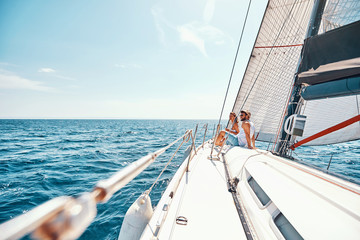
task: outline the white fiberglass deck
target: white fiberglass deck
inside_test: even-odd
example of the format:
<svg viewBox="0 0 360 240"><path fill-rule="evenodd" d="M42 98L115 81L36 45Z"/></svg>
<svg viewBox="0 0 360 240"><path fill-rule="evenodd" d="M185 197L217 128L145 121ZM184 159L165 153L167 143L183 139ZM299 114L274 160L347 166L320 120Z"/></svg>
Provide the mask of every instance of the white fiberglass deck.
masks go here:
<svg viewBox="0 0 360 240"><path fill-rule="evenodd" d="M195 156L190 165L190 172L185 174L171 202L166 219L160 229L158 235L158 239L246 239L232 196L227 187L224 165L222 161L212 161L207 158L210 154L210 148L206 146L204 150L200 149L196 157ZM157 230L153 226L163 218L159 209L163 208L164 204L167 204L166 199L162 198L159 203L153 217L143 235L143 239L148 239ZM187 225L180 225L175 222L175 218L182 216L188 220ZM165 192L164 196L168 195Z"/></svg>
<svg viewBox="0 0 360 240"><path fill-rule="evenodd" d="M290 239L359 239L360 233L360 186L301 164L275 156L269 152L236 147L228 150L224 156L228 165L230 178L238 177L237 196L253 237L257 239L284 239L284 234ZM200 149L190 164L190 172L186 172L187 161L182 164L167 188L142 236L142 239L246 239L232 196L228 191L223 161L212 161L207 158L210 154L210 145ZM187 219L187 225L176 224L176 219L181 216ZM249 182L251 178L260 186L253 190ZM259 201L265 194L268 198L264 204ZM284 218L278 222L274 221L281 213Z"/></svg>

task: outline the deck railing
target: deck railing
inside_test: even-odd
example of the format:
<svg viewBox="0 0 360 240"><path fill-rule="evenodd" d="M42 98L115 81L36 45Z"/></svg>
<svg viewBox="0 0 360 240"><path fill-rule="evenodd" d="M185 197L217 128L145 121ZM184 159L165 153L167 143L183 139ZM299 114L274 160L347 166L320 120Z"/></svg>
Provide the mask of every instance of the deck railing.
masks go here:
<svg viewBox="0 0 360 240"><path fill-rule="evenodd" d="M18 239L32 232L36 238L45 239L74 239L78 238L94 219L97 212L96 205L101 202L105 202L111 198L114 193L118 191L149 166L159 156L176 143L182 139L183 143L189 141L190 137L192 138L192 147L194 147L196 137L192 135L192 130L187 130L185 134L165 147L145 156L127 166L116 173L108 179L99 181L96 185L92 192L84 193L80 197L76 198L65 196L55 198L44 203L30 211L6 222L0 225L0 239ZM196 148L193 149L196 154ZM189 155L191 159L191 151Z"/></svg>

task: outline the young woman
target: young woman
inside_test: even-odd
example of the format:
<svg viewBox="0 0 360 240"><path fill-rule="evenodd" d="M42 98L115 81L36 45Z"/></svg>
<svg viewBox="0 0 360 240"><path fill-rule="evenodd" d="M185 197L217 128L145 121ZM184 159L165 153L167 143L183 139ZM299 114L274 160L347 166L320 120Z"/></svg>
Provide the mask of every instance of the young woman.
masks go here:
<svg viewBox="0 0 360 240"><path fill-rule="evenodd" d="M238 120L235 113L233 112L231 112L229 116L231 129L225 128L225 131L221 131L218 136L215 142L216 146L220 146L224 145L226 132L229 132L227 141L226 141L228 145L237 146L239 145L237 136L236 136L239 132Z"/></svg>

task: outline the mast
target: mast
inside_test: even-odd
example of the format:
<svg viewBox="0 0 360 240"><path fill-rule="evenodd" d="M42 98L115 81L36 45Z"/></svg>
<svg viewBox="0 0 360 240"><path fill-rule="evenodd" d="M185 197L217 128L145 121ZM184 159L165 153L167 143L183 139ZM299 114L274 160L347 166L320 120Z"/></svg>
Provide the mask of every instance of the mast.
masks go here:
<svg viewBox="0 0 360 240"><path fill-rule="evenodd" d="M294 79L294 84L290 99L289 98L289 103L285 118L281 126L282 129L280 135L280 139L277 145L276 152L281 156L288 156L288 148L289 142L291 139L291 135L289 139L287 134L284 130L284 124L288 117L298 112L300 112L301 108L300 95L301 85L294 85L297 77L296 75ZM316 0L314 3L314 7L312 13L309 23L309 26L307 31L306 38L314 36L318 34L319 30L324 9L326 4L326 0ZM298 67L299 68L301 60L303 56L302 53L299 60Z"/></svg>

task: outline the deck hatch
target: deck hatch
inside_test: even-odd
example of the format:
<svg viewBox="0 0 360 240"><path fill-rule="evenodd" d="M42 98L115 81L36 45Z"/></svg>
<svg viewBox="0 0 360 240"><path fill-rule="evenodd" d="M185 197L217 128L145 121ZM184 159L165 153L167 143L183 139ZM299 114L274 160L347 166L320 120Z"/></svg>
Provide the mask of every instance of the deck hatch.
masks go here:
<svg viewBox="0 0 360 240"><path fill-rule="evenodd" d="M268 196L255 180L251 175L249 179L248 178L248 183L249 185L252 189L257 197L260 201L263 206L267 205L270 201L270 198Z"/></svg>

